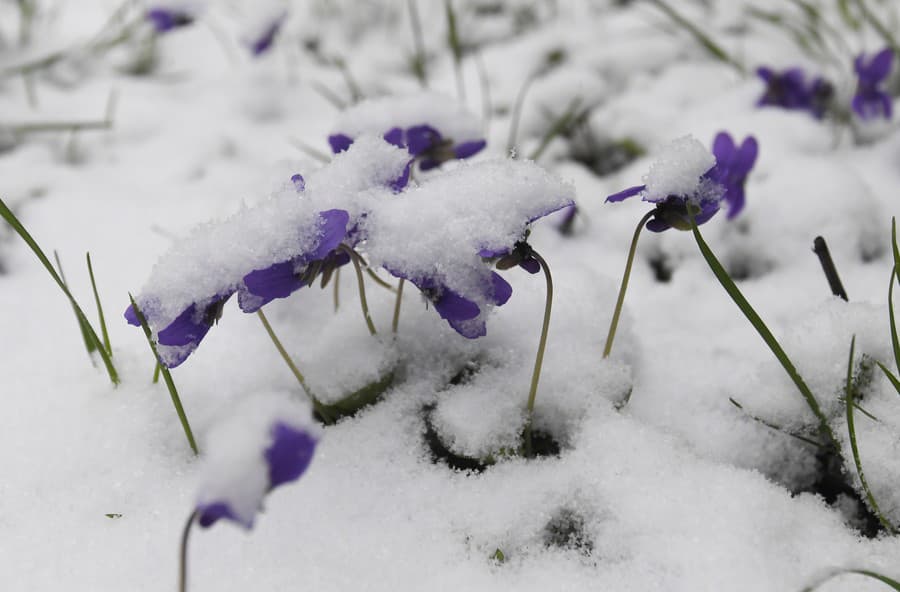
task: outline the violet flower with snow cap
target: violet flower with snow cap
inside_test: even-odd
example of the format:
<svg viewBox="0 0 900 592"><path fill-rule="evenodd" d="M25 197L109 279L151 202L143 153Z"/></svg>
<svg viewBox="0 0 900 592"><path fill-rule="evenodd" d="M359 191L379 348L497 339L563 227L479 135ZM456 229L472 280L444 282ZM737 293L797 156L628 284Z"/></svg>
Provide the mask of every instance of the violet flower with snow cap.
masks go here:
<svg viewBox="0 0 900 592"><path fill-rule="evenodd" d="M713 143L713 159L707 160L696 158L706 150L693 138L683 138L675 141L676 149L691 152L692 159L703 167L712 162L712 166L695 177L687 176L687 191L675 193L660 192L645 185L631 187L608 197L606 202L618 202L641 193L644 201L656 204L653 216L646 224L646 228L654 232L661 232L669 229L690 230L689 210L698 225L705 223L717 213L724 201L728 208L727 219L733 219L744 207L744 186L747 176L754 165L758 154L758 144L753 136L747 136L738 148L729 134L720 131Z"/></svg>
<svg viewBox="0 0 900 592"><path fill-rule="evenodd" d="M854 61L854 68L858 78L857 90L852 100L852 108L862 120L866 120L881 117L889 120L892 116L892 100L889 94L879 87L891 72L893 61L893 49L885 48L867 60L865 53L857 56Z"/></svg>
<svg viewBox="0 0 900 592"><path fill-rule="evenodd" d="M520 239L511 245L498 248L481 248L478 252L479 256L485 259L499 259L496 264L497 268L503 270L508 269L517 265L532 275L540 272L540 264L527 241L530 232L529 225L537 220L562 209L575 207L574 201L569 201L558 205L551 206L527 219L524 224Z"/></svg>
<svg viewBox="0 0 900 592"><path fill-rule="evenodd" d="M486 145L477 119L455 100L433 93L421 93L412 95L388 97L366 101L345 111L335 126L336 131L327 138L334 154L347 150L358 135L365 132L381 134L386 141L398 147L406 149L419 163L421 170L433 169L448 161L468 158L481 151Z"/></svg>

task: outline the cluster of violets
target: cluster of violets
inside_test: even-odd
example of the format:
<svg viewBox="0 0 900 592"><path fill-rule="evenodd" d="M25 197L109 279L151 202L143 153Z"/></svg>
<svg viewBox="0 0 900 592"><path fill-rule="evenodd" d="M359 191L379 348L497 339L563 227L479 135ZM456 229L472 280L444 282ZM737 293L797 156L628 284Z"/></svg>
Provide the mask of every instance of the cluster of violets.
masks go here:
<svg viewBox="0 0 900 592"><path fill-rule="evenodd" d="M834 85L819 75L808 81L803 69L796 67L777 72L768 67L759 67L756 74L767 84L764 92L757 102L757 106L777 106L785 109L807 111L818 119L823 118L829 109L835 94ZM857 79L856 90L851 102L852 109L861 120L892 119L892 97L884 90L884 84L892 69L894 53L891 48L886 48L873 55L859 54L854 61L854 69Z"/></svg>
<svg viewBox="0 0 900 592"><path fill-rule="evenodd" d="M144 14L144 18L151 26L156 34L162 35L177 29L193 25L200 16L201 10L196 4L184 2L170 2L165 4L159 3L147 9ZM267 10L260 23L255 23L247 34L244 41L251 54L256 57L266 53L273 45L288 15L287 11L280 7L272 10Z"/></svg>

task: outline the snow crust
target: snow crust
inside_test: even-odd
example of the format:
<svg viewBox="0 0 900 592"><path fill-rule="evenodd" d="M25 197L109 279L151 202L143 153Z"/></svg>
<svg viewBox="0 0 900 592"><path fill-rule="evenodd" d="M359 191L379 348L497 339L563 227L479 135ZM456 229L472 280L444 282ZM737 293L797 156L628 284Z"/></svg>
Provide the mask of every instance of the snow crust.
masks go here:
<svg viewBox="0 0 900 592"><path fill-rule="evenodd" d="M691 136L685 136L674 140L662 148L644 179L646 188L643 194L645 200L654 202L663 201L670 195L683 196L697 204L706 197L711 188L705 186L702 176L716 164L716 159L708 149L699 141Z"/></svg>

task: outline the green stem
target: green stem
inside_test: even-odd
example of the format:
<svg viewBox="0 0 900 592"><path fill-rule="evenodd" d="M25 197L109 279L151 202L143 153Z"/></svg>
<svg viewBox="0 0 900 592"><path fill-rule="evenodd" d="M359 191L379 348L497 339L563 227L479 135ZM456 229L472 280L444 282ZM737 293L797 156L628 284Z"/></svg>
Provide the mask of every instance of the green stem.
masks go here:
<svg viewBox="0 0 900 592"><path fill-rule="evenodd" d="M187 562L189 535L193 525L198 517L198 513L196 509L190 515L184 526L181 539L180 554L178 588L178 592L186 592L187 588Z"/></svg>
<svg viewBox="0 0 900 592"><path fill-rule="evenodd" d="M458 97L463 104L466 100L466 95L465 86L462 69L462 46L459 38L457 26L456 15L452 4L452 0L444 0L448 31L448 41L453 57L454 68Z"/></svg>
<svg viewBox="0 0 900 592"><path fill-rule="evenodd" d="M359 291L359 296L363 315L368 328L371 335L376 336L377 332L370 315L366 297L365 287L362 272L362 265L360 261L360 255L352 248L342 244L338 248L349 255L354 266L357 278Z"/></svg>
<svg viewBox="0 0 900 592"><path fill-rule="evenodd" d="M616 304L612 318L603 352L603 359L608 358L611 352L627 289L638 242L641 232L645 225L655 213L655 210L651 210L641 218L634 232Z"/></svg>
<svg viewBox="0 0 900 592"><path fill-rule="evenodd" d="M161 362L156 345L152 337L152 333L148 324L146 318L138 306L131 294L128 295L135 314L145 335L148 343L160 370L186 437L191 448L195 455L200 453L196 443L178 392L170 373L167 367Z"/></svg>
<svg viewBox="0 0 900 592"><path fill-rule="evenodd" d="M546 278L546 294L544 314L541 334L533 371L527 403L527 415L524 433L525 457L532 457L532 425L533 413L546 345L552 308L553 290L553 285L551 273L546 262L536 251L532 250L531 254L540 264Z"/></svg>
<svg viewBox="0 0 900 592"><path fill-rule="evenodd" d="M865 576L879 581L885 584L895 590L900 592L900 582L888 577L869 570L850 568L836 570L803 589L803 592L812 592L826 582L837 576L848 574L853 574Z"/></svg>
<svg viewBox="0 0 900 592"><path fill-rule="evenodd" d="M392 333L397 335L399 322L402 299L402 294L405 281L402 277L400 279L397 286L397 291L393 316L392 323Z"/></svg>
<svg viewBox="0 0 900 592"><path fill-rule="evenodd" d="M805 400L808 406L818 420L820 431L833 446L837 454L841 457L841 446L819 405L817 400L796 369L791 361L771 332L731 279L702 237L693 216L689 214L692 231L696 242L705 260L720 283L741 311L756 330L778 360Z"/></svg>
<svg viewBox="0 0 900 592"><path fill-rule="evenodd" d="M274 345L284 361L295 377L303 390L310 400L314 408L326 422L331 423L331 418L329 413L324 409L324 405L318 401L309 387L303 375L292 359L275 333L262 310L258 309L257 315Z"/></svg>
<svg viewBox="0 0 900 592"><path fill-rule="evenodd" d="M110 357L112 357L112 349L104 314L96 284L91 261L90 254L86 252L86 257L88 272L97 309L99 321L105 348Z"/></svg>
<svg viewBox="0 0 900 592"><path fill-rule="evenodd" d="M413 63L413 70L415 75L423 89L428 89L427 69L426 62L426 55L421 22L418 11L416 0L407 0L408 7L415 48L415 55Z"/></svg>
<svg viewBox="0 0 900 592"><path fill-rule="evenodd" d="M537 75L533 73L526 79L517 95L510 121L509 135L507 141L506 151L508 155L512 153L516 146L520 121L525 99L529 89L537 77Z"/></svg>
<svg viewBox="0 0 900 592"><path fill-rule="evenodd" d="M152 382L153 384L157 384L159 380L161 367L161 364L157 362L155 366L154 373L153 372Z"/></svg>
<svg viewBox="0 0 900 592"><path fill-rule="evenodd" d="M337 313L339 309L339 302L340 272L340 268L336 268L334 272L333 283L333 304L335 313Z"/></svg>
<svg viewBox="0 0 900 592"><path fill-rule="evenodd" d="M851 342L847 373L845 393L846 419L852 454L859 479L870 508L886 531L892 535L896 534L896 530L882 513L871 491L864 475L856 437L854 418L854 403L853 370L855 347L855 334Z"/></svg>

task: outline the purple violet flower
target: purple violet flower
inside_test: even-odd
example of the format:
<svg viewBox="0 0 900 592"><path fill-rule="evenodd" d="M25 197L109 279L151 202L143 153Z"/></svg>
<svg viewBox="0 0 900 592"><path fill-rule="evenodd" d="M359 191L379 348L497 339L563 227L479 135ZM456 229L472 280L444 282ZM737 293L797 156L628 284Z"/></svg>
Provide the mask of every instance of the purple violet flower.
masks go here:
<svg viewBox="0 0 900 592"><path fill-rule="evenodd" d="M427 124L421 124L404 128L394 127L385 132L383 136L386 141L400 148L407 149L411 156L419 160L420 170L428 170L436 168L445 162L456 159L466 159L482 150L486 145L486 141L482 139L465 141L455 145L453 140L445 137L435 128ZM328 141L334 153L339 153L347 149L355 141L348 134L337 133L329 136Z"/></svg>
<svg viewBox="0 0 900 592"><path fill-rule="evenodd" d="M193 13L185 9L169 8L158 8L148 9L145 14L145 18L150 22L158 34L162 34L170 31L174 29L191 25L194 21L195 17Z"/></svg>
<svg viewBox="0 0 900 592"><path fill-rule="evenodd" d="M806 110L819 120L823 117L834 94L834 87L822 77L816 77L807 85L805 74L801 68L797 67L787 69L781 72L777 72L767 67L759 67L755 73L766 83L766 89L763 95L757 100L757 106L775 106L791 110Z"/></svg>
<svg viewBox="0 0 900 592"><path fill-rule="evenodd" d="M480 248L477 255L485 259L501 259L497 263L497 268L503 270L517 265L531 274L537 274L540 270L540 263L531 255L531 248L527 243L527 239L530 232L528 226L535 221L552 213L567 208L575 208L574 202L570 201L561 205L551 207L529 218L525 223L525 228L522 234L522 238L510 246L498 248Z"/></svg>
<svg viewBox="0 0 900 592"><path fill-rule="evenodd" d="M892 116L892 98L880 86L890 74L893 62L893 52L891 48L885 48L867 60L864 53L857 56L854 61L854 68L858 78L857 90L852 100L852 108L862 120L866 120L881 117L889 120Z"/></svg>
<svg viewBox="0 0 900 592"><path fill-rule="evenodd" d="M186 360L190 355L195 350L214 324L221 318L224 306L234 292L227 292L223 294L218 294L205 301L192 303L170 323L164 328L157 332L157 350L161 358L160 362L168 368L176 367ZM129 305L124 315L128 323L135 326L140 326L140 322L135 313L133 306ZM142 305L142 312L149 318L154 314L151 306Z"/></svg>
<svg viewBox="0 0 900 592"><path fill-rule="evenodd" d="M449 288L433 276L414 277L397 270L387 269L395 277L406 279L415 285L434 307L435 311L458 333L466 338L473 339L486 335L486 324L481 315L482 311L479 305ZM484 300L498 306L505 304L511 296L512 288L499 274L490 271L490 280L481 285Z"/></svg>
<svg viewBox="0 0 900 592"><path fill-rule="evenodd" d="M249 47L253 56L257 57L268 51L272 46L276 37L280 31L284 21L287 16L287 12L281 12L266 25L261 31L259 35L249 41Z"/></svg>
<svg viewBox="0 0 900 592"><path fill-rule="evenodd" d="M644 192L643 200L655 204L654 216L647 222L646 229L655 232L661 232L673 228L681 230L690 230L689 207L697 225L701 225L713 217L719 210L723 201L727 204L728 210L727 218L732 219L743 209L745 200L744 189L746 178L755 163L758 153L758 144L753 136L748 136L738 148L730 135L725 132L719 132L713 142L713 153L716 158L716 164L701 175L697 188L691 195L667 195L657 199L651 199L646 194L647 185L634 186L607 197L607 202L618 202Z"/></svg>
<svg viewBox="0 0 900 592"><path fill-rule="evenodd" d="M231 491L214 492L196 506L198 524L203 527L209 527L222 518L230 520L248 529L252 528L254 515L250 510L259 508L262 503L262 497L276 487L296 480L309 468L317 443L317 438L306 429L276 419L270 426L268 446L260 454L266 465L266 484L262 491L243 492L236 494Z"/></svg>
<svg viewBox="0 0 900 592"><path fill-rule="evenodd" d="M349 220L349 213L344 210L336 209L319 212L320 234L317 243L311 250L287 261L279 262L262 269L254 270L243 277L243 284L238 291L239 307L245 312L250 313L255 312L273 299L286 297L305 286L310 285L322 269L328 266L332 269L349 262L349 257L344 253L335 251L347 235L347 227Z"/></svg>

